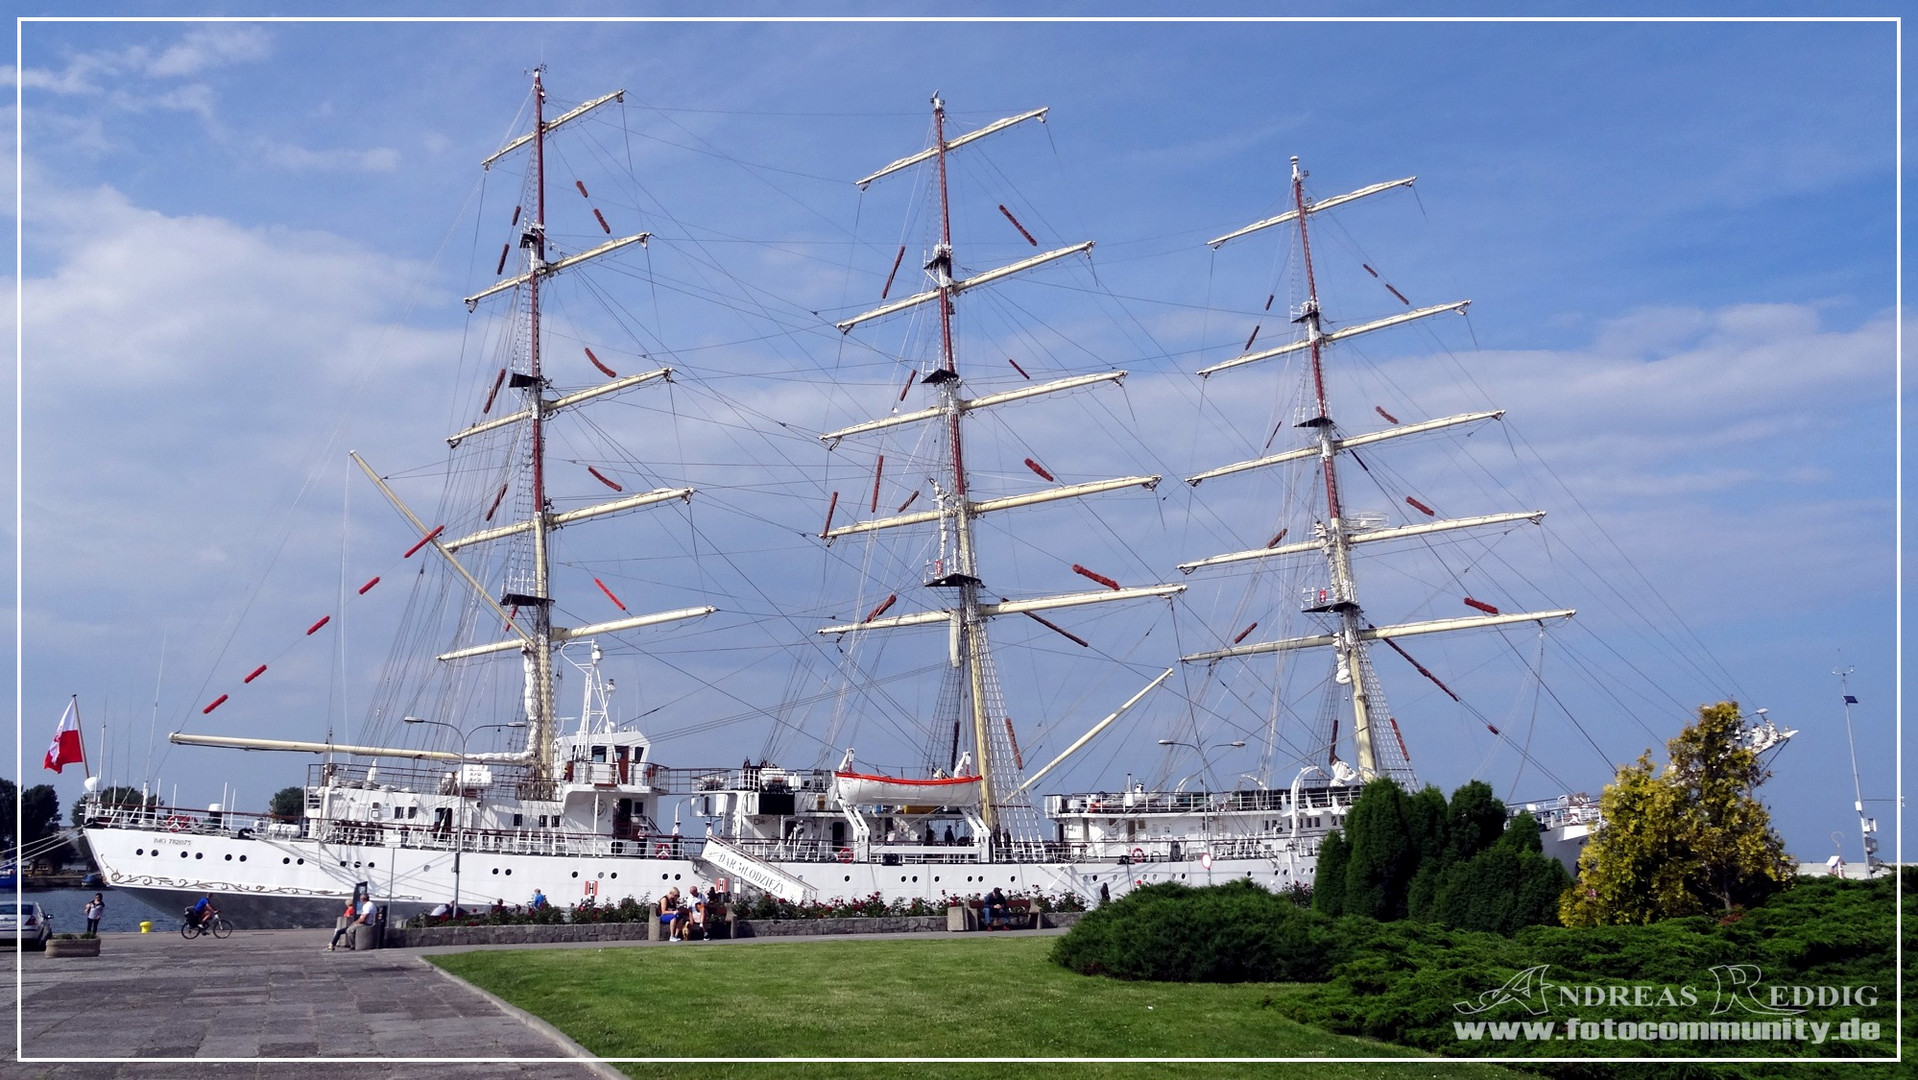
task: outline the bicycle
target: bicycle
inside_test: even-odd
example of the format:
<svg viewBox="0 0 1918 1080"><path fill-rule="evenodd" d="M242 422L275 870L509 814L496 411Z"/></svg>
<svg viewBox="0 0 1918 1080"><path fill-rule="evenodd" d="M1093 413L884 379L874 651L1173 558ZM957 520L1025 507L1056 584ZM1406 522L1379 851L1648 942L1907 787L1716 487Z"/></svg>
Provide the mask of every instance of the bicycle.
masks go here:
<svg viewBox="0 0 1918 1080"><path fill-rule="evenodd" d="M230 936L233 931L232 925L220 914L215 912L203 923L197 923L190 918L184 921L180 931L183 938L190 940L210 932L216 939L224 939Z"/></svg>

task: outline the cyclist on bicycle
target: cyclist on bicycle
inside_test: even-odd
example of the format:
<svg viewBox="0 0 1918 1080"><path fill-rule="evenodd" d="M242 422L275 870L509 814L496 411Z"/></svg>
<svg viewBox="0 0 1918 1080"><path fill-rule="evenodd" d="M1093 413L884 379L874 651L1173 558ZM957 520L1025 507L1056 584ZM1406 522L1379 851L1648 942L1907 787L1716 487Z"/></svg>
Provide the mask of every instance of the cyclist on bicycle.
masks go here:
<svg viewBox="0 0 1918 1080"><path fill-rule="evenodd" d="M208 925L211 918L219 913L217 907L212 905L210 894L204 896L189 910L188 915L194 926L203 927Z"/></svg>

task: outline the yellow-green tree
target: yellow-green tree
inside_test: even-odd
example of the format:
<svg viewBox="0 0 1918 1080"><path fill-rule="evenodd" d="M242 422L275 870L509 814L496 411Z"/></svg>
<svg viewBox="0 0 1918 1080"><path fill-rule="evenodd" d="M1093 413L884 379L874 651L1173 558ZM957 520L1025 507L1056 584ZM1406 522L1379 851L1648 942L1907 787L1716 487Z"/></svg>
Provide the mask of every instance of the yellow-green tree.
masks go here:
<svg viewBox="0 0 1918 1080"><path fill-rule="evenodd" d="M1601 797L1600 808L1605 824L1581 853L1578 878L1560 899L1559 918L1567 926L1645 923L1753 903L1790 884L1790 866L1766 809L1753 792L1771 774L1760 765L1757 752L1742 742L1743 722L1735 701L1700 707L1699 719L1666 744L1672 761L1658 773L1647 751L1635 764L1623 767Z"/></svg>

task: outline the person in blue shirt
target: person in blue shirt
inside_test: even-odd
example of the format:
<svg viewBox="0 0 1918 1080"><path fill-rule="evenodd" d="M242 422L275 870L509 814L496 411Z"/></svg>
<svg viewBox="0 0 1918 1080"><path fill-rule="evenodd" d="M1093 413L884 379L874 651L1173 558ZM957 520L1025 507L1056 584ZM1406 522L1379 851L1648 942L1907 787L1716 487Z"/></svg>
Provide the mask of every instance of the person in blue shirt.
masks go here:
<svg viewBox="0 0 1918 1080"><path fill-rule="evenodd" d="M536 889L531 901L530 907L535 910L542 909L548 906L548 901L541 890Z"/></svg>
<svg viewBox="0 0 1918 1080"><path fill-rule="evenodd" d="M212 905L210 894L202 897L190 910L189 914L194 926L205 926L210 918L218 913L218 909Z"/></svg>

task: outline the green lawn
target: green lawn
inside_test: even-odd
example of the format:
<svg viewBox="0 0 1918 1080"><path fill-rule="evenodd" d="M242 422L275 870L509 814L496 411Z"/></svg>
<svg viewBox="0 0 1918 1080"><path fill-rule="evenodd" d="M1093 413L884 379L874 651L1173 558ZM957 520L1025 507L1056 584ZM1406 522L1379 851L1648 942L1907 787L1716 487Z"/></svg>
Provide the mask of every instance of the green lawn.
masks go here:
<svg viewBox="0 0 1918 1080"><path fill-rule="evenodd" d="M600 1057L1058 1058L1415 1057L1404 1048L1331 1034L1284 1019L1271 1003L1294 988L1285 985L1128 983L1078 976L1047 961L1052 938L971 936L949 940L811 941L553 950L490 950L433 956L432 963L548 1021ZM1092 1064L1055 1068L1074 1078L1270 1075L1285 1072L1329 1078L1509 1077L1520 1075L1489 1065L1427 1060L1422 1061L1329 1063L1283 1069L1272 1065L1197 1063L1186 1065ZM779 1075L1004 1078L1009 1065L628 1065L631 1076L718 1078Z"/></svg>

